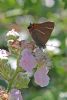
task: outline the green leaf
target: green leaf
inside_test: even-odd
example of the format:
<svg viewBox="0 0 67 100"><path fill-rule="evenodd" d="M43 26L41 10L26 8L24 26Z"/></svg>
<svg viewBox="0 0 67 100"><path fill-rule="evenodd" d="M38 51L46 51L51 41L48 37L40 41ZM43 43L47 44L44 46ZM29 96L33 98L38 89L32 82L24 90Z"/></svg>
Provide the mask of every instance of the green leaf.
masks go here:
<svg viewBox="0 0 67 100"><path fill-rule="evenodd" d="M4 79L8 81L10 81L8 80L12 77L14 70L10 67L11 66L7 64L7 60L0 60L0 73L3 78Z"/></svg>
<svg viewBox="0 0 67 100"><path fill-rule="evenodd" d="M0 79L0 86L2 86L6 88L7 88L7 84L8 85L6 81L2 79Z"/></svg>
<svg viewBox="0 0 67 100"><path fill-rule="evenodd" d="M15 87L19 89L26 88L28 88L28 85L30 81L29 77L25 74L21 72L21 73L18 74L15 79L13 85L13 89Z"/></svg>

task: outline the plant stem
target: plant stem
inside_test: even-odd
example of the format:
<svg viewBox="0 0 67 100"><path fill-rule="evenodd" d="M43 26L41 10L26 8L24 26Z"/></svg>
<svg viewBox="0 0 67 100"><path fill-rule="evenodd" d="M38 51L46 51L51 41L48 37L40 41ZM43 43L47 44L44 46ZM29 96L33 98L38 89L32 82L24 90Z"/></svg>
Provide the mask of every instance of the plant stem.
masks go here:
<svg viewBox="0 0 67 100"><path fill-rule="evenodd" d="M18 65L19 62L18 62L19 61L19 56L17 57L17 68L11 80L9 81L9 84L7 90L8 93L11 90L12 87L12 85L18 73L20 72L22 72L22 68L19 67L19 65ZM19 54L20 55L20 54Z"/></svg>
<svg viewBox="0 0 67 100"><path fill-rule="evenodd" d="M8 93L10 91L15 78L16 78L17 75L19 71L18 72L17 68L12 78L9 83L7 91Z"/></svg>

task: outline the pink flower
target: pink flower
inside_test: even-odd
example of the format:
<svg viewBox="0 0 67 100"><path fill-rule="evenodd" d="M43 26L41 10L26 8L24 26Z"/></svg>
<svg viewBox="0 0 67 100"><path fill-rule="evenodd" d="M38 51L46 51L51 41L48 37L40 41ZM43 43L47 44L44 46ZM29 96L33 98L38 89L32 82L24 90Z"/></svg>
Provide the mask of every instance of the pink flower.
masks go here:
<svg viewBox="0 0 67 100"><path fill-rule="evenodd" d="M32 54L30 50L26 48L26 49L23 50L21 56L19 64L24 70L28 72L32 72L33 68L35 68L37 63L35 58Z"/></svg>
<svg viewBox="0 0 67 100"><path fill-rule="evenodd" d="M38 63L38 64L42 64L43 62L45 65L45 66L49 67L50 70L51 66L51 62L49 57L45 49L45 51L41 50L43 49L37 48L36 47L34 54L36 59Z"/></svg>
<svg viewBox="0 0 67 100"><path fill-rule="evenodd" d="M20 91L16 89L12 89L10 93L9 94L8 100L23 100L22 96Z"/></svg>
<svg viewBox="0 0 67 100"><path fill-rule="evenodd" d="M44 66L42 66L38 69L37 70L34 75L35 83L40 86L43 87L48 85L49 84L49 80L50 80L47 74L48 74L48 70L49 72L48 68L43 65Z"/></svg>

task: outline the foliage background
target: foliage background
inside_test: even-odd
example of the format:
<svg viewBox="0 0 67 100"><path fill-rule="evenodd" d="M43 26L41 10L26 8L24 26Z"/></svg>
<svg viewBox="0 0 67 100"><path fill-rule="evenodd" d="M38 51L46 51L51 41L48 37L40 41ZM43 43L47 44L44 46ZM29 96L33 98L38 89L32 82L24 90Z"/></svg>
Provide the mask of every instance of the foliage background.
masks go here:
<svg viewBox="0 0 67 100"><path fill-rule="evenodd" d="M7 31L8 31L13 28L14 28L19 32L23 34L24 33L28 31L27 28L30 23L36 23L43 22L48 20L56 22L55 23L55 27L53 32L51 36L51 39L56 39L60 41L61 43L60 47L59 48L61 53L57 54L54 54L50 53L51 58L53 63L53 66L49 73L49 75L51 79L49 85L47 87L43 88L38 87L33 84L33 80L30 82L29 87L28 89L24 89L22 92L23 95L25 100L67 100L67 26L66 28L67 22L67 0L0 0L0 48L2 48L7 49L6 40L5 36ZM4 84L1 80L0 84L1 84L5 85Z"/></svg>

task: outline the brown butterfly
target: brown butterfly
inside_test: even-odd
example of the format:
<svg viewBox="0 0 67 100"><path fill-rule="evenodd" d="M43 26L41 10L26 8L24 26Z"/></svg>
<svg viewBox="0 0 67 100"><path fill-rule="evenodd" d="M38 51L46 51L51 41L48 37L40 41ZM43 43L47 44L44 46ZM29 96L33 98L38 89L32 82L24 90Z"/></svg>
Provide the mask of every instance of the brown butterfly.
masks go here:
<svg viewBox="0 0 67 100"><path fill-rule="evenodd" d="M54 22L48 22L50 21L38 24L30 24L28 28L31 35L33 39L36 43L36 46L37 44L40 48L43 47L44 48L46 43L48 40L50 36L52 31L54 28Z"/></svg>

